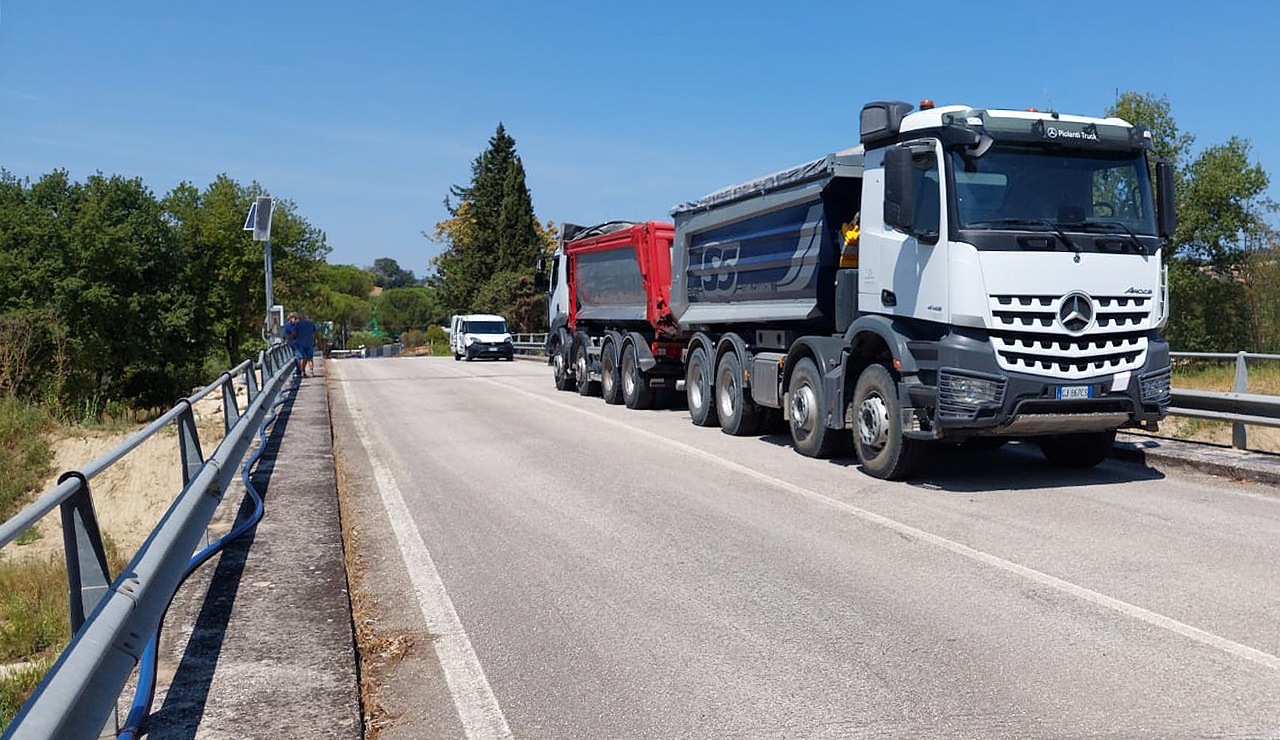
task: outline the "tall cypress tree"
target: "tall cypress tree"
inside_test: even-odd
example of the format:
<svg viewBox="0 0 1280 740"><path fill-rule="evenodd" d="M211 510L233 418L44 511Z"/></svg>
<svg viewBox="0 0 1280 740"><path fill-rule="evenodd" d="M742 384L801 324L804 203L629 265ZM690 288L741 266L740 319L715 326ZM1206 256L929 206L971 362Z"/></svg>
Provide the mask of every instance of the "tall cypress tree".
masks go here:
<svg viewBox="0 0 1280 740"><path fill-rule="evenodd" d="M508 165L503 187L503 196L498 222L498 270L524 273L531 267L542 250L542 244L530 194L525 181L525 172L521 161L517 155Z"/></svg>
<svg viewBox="0 0 1280 740"><path fill-rule="evenodd" d="M532 277L534 262L543 245L521 161L516 152L514 140L500 122L486 149L472 161L472 181L466 186L452 186L445 203L452 218L436 226L436 238L447 243L447 249L433 261L437 271L436 283L450 311L457 313L472 312L482 303L490 310L500 310L514 299L510 287L521 277Z"/></svg>

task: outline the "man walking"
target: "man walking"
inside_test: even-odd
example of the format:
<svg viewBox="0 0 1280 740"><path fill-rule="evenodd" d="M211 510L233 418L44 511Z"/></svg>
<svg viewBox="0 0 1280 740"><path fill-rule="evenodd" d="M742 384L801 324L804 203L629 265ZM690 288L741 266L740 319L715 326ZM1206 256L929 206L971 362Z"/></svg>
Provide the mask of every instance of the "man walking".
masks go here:
<svg viewBox="0 0 1280 740"><path fill-rule="evenodd" d="M316 329L314 322L310 321L304 313L291 313L286 329L286 338L290 347L293 348L299 374L305 376L314 376L314 362L313 358L315 349L314 340Z"/></svg>

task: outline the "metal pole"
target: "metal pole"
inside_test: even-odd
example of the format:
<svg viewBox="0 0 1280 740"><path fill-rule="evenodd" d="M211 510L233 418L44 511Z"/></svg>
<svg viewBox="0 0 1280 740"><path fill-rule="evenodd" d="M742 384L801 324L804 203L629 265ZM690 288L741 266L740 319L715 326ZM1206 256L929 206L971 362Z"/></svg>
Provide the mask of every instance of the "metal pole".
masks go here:
<svg viewBox="0 0 1280 740"><path fill-rule="evenodd" d="M274 327L272 326L271 311L274 304L273 289L273 275L271 243L269 238L264 241L265 282L266 316L265 323L269 335L267 338L268 344L272 344L274 338Z"/></svg>
<svg viewBox="0 0 1280 740"><path fill-rule="evenodd" d="M1246 354L1243 350L1237 353L1233 389L1234 393L1246 393L1248 376ZM1234 422L1232 426L1232 443L1234 448L1243 450L1247 448L1247 432L1244 422Z"/></svg>

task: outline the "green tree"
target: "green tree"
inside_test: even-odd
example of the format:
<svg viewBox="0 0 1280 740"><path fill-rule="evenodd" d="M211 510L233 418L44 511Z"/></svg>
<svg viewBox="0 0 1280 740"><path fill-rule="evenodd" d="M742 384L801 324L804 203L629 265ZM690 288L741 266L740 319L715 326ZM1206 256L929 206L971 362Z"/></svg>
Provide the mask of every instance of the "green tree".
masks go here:
<svg viewBox="0 0 1280 740"><path fill-rule="evenodd" d="M311 316L317 321L332 321L334 326L334 341L337 346L344 348L348 347L351 334L365 327L373 316L373 301L371 294L374 288L374 277L371 272L352 265L338 265L320 264L319 269L319 283L316 288L315 309Z"/></svg>
<svg viewBox="0 0 1280 740"><path fill-rule="evenodd" d="M445 202L450 214L450 219L437 224L433 238L447 247L433 261L435 274L428 283L438 289L443 304L452 314L484 310L504 314L516 325L513 315L529 313L536 296L528 295L537 257L546 252L548 240L535 215L522 161L516 152L514 141L500 123L486 150L472 162L472 181L466 186L454 186Z"/></svg>
<svg viewBox="0 0 1280 740"><path fill-rule="evenodd" d="M397 261L391 258L384 257L376 259L370 272L374 277L376 286L384 288L400 288L416 286L420 283L412 271L406 270L400 267Z"/></svg>
<svg viewBox="0 0 1280 740"><path fill-rule="evenodd" d="M422 287L405 287L384 290L375 300L375 312L383 329L397 334L414 329L425 329L429 326L442 323L448 318L433 289Z"/></svg>
<svg viewBox="0 0 1280 740"><path fill-rule="evenodd" d="M229 362L262 345L261 334L265 317L264 244L252 240L250 233L242 230L243 220L253 200L264 192L256 183L245 187L222 173L203 192L188 183L181 183L162 201L190 261L194 295L223 353L222 360ZM274 287L277 303L311 301L306 307L314 310L318 292L318 264L328 252L324 234L297 215L293 202L277 199L272 219L272 252Z"/></svg>
<svg viewBox="0 0 1280 740"><path fill-rule="evenodd" d="M1227 351L1256 346L1269 330L1256 320L1253 307L1267 303L1241 272L1259 249L1275 242L1265 217L1276 205L1264 196L1270 180L1260 165L1249 161L1249 141L1233 136L1227 143L1208 146L1192 158L1193 136L1178 130L1167 98L1125 91L1107 113L1151 128L1155 153L1175 168L1178 227L1166 251L1170 270L1171 320L1163 332L1178 350Z"/></svg>

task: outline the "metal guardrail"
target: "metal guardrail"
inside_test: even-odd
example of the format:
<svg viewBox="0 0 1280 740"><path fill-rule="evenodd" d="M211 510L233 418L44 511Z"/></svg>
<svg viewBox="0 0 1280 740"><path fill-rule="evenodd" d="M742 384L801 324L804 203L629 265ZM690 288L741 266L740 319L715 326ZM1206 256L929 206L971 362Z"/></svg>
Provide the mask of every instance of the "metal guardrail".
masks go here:
<svg viewBox="0 0 1280 740"><path fill-rule="evenodd" d="M1247 424L1280 427L1280 397L1248 393L1248 360L1280 361L1280 355L1242 352L1230 353L1170 352L1172 359L1235 360L1235 372L1232 391L1224 392L1172 389L1172 401L1168 414L1228 422L1233 424L1232 445L1238 449L1247 449Z"/></svg>
<svg viewBox="0 0 1280 740"><path fill-rule="evenodd" d="M0 526L0 549L56 507L61 510L70 603L71 641L2 738L76 739L115 735L118 698L181 582L185 570L258 428L294 367L292 351L281 344L259 354L258 361L247 360L185 399L125 442L82 469L63 473L57 485ZM126 568L113 582L108 571L103 540L95 517L89 481L172 422L176 425L184 485L164 516ZM192 405L221 387L225 436L208 459L202 454ZM243 374L249 402L242 414L236 404L235 379Z"/></svg>
<svg viewBox="0 0 1280 740"><path fill-rule="evenodd" d="M512 335L514 348L517 353L532 355L543 355L547 337L547 333L518 333Z"/></svg>

